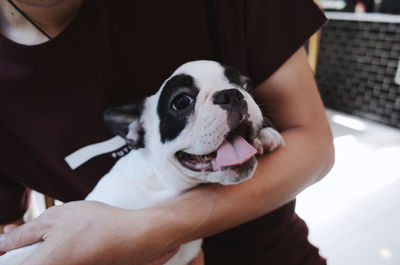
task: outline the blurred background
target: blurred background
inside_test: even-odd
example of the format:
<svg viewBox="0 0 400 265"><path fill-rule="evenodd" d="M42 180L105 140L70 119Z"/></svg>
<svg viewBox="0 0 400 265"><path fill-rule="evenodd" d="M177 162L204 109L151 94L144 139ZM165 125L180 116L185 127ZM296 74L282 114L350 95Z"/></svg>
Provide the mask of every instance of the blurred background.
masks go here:
<svg viewBox="0 0 400 265"><path fill-rule="evenodd" d="M383 264L400 265L400 62L400 0L348 0L319 0L319 5L326 11L326 15L330 20L320 33L312 38L308 47L311 63L316 70L316 78L326 109L333 133L336 151L336 162L332 170L322 181L306 190L298 196L296 212L305 219L310 229L309 239L320 248L321 254L328 259L328 265L378 265Z"/></svg>

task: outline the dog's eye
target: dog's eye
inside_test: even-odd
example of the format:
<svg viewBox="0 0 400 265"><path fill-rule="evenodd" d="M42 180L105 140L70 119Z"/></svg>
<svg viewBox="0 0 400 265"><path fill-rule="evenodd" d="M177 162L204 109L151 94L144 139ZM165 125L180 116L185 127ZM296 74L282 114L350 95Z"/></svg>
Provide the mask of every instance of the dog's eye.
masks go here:
<svg viewBox="0 0 400 265"><path fill-rule="evenodd" d="M171 103L171 109L175 111L178 111L183 109L187 107L194 102L194 99L190 96L186 94L182 93L175 97Z"/></svg>

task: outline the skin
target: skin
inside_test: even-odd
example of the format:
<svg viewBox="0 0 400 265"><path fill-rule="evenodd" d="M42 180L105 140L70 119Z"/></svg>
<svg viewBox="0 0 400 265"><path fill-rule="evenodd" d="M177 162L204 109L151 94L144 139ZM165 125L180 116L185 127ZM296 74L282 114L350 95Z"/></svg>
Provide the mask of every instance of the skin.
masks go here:
<svg viewBox="0 0 400 265"><path fill-rule="evenodd" d="M82 0L41 0L12 0L20 9L42 29L53 38L67 27L73 19L79 8L82 3ZM39 44L49 40L41 33L28 21L24 18L5 0L0 0L0 32L12 40L18 43L30 45Z"/></svg>
<svg viewBox="0 0 400 265"><path fill-rule="evenodd" d="M334 151L332 137L313 74L310 68L304 48L301 48L293 55L271 76L257 87L254 94L258 102L267 106L273 122L281 132L286 142L286 146L260 158L258 167L252 179L241 184L229 186L207 185L196 188L153 208L138 210L127 210L115 208L101 203L86 201L73 202L51 208L38 218L7 233L0 237L0 251L7 251L39 241L44 240L43 244L24 265L44 265L57 264L60 259L66 265L89 264L144 264L160 257L164 258L168 251L175 249L185 242L217 233L264 215L294 199L297 194L326 175L333 165L334 159Z"/></svg>
<svg viewBox="0 0 400 265"><path fill-rule="evenodd" d="M21 225L25 222L21 219L18 220L13 222L6 225L0 225L0 232L2 231L3 233L7 233L11 231L20 225ZM0 255L4 254L4 252L0 251Z"/></svg>

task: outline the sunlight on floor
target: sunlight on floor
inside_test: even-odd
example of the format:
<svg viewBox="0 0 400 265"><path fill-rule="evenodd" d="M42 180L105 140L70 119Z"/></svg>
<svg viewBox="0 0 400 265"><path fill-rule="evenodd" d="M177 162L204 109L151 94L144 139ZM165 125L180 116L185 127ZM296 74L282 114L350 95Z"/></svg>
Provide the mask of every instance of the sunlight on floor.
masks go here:
<svg viewBox="0 0 400 265"><path fill-rule="evenodd" d="M310 228L310 241L321 248L321 254L328 258L328 265L365 264L400 264L400 237L395 237L392 231L398 231L400 203L400 131L392 128L330 110L326 110L333 132L336 152L336 161L332 170L322 181L303 192L298 196L296 212L305 219Z"/></svg>

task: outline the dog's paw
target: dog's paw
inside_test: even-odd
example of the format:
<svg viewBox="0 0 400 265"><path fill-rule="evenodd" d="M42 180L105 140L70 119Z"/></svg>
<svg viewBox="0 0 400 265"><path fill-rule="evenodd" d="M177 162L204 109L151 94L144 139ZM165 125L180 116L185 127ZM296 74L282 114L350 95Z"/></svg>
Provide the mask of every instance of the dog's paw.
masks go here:
<svg viewBox="0 0 400 265"><path fill-rule="evenodd" d="M285 144L285 142L283 138L279 132L274 129L270 127L265 128L261 129L258 135L254 140L254 145L257 150L258 154L262 155L265 151L270 152L276 149L277 147L286 145Z"/></svg>

